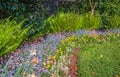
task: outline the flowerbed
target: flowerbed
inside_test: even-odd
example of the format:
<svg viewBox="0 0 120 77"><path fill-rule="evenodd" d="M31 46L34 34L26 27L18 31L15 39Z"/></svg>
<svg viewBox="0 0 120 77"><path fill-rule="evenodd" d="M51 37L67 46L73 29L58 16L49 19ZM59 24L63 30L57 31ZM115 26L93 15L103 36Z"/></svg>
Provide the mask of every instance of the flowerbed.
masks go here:
<svg viewBox="0 0 120 77"><path fill-rule="evenodd" d="M17 76L18 77L39 77L64 77L73 76L77 77L81 76L81 66L78 66L82 64L79 58L77 58L76 53L81 53L77 56L81 57L81 55L80 55L83 51L87 49L89 50L89 47L97 47L99 46L98 44L110 42L115 41L119 41L116 39L120 39L120 33L117 32L116 34L114 33L107 33L103 35L104 34L97 33L93 31L91 34L86 31L87 32L82 31L85 33L81 35L81 32L77 32L63 33L63 35L59 34L55 35L48 35L46 40L44 40L41 42L38 41L38 42L31 45L30 45L26 43L26 46L24 46L19 49L18 48L18 53L14 53L17 55L13 55L10 59L6 65L7 66L2 65L1 64L0 73L1 73L0 76L3 77L13 77ZM72 58L76 59L74 63L73 62ZM74 69L74 73L69 71L73 71ZM84 53L83 55L85 55ZM101 54L100 56L102 56ZM4 68L2 67L4 66ZM77 74L76 72L77 70ZM83 74L82 76L84 76ZM90 43L90 46L89 45ZM84 58L83 59L84 61Z"/></svg>

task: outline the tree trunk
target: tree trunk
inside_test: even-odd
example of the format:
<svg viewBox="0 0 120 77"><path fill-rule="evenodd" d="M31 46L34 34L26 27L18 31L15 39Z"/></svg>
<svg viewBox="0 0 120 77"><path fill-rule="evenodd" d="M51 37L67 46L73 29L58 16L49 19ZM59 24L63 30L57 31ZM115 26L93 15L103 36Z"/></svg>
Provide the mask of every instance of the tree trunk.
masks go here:
<svg viewBox="0 0 120 77"><path fill-rule="evenodd" d="M94 16L94 13L97 3L92 1L93 0L89 0L90 5L91 9L91 16Z"/></svg>
<svg viewBox="0 0 120 77"><path fill-rule="evenodd" d="M96 9L92 8L91 9L91 16L94 16L94 10Z"/></svg>

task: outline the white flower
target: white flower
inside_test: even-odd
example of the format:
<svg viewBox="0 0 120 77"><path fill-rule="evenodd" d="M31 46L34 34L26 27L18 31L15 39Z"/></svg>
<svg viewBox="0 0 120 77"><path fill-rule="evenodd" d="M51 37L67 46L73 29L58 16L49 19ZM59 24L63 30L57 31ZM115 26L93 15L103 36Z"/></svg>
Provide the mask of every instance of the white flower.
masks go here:
<svg viewBox="0 0 120 77"><path fill-rule="evenodd" d="M36 55L36 50L30 50L30 56L32 56Z"/></svg>
<svg viewBox="0 0 120 77"><path fill-rule="evenodd" d="M28 77L37 77L37 76L33 74L29 74L29 75L26 76Z"/></svg>
<svg viewBox="0 0 120 77"><path fill-rule="evenodd" d="M63 66L62 69L66 75L69 73L69 68L67 66Z"/></svg>

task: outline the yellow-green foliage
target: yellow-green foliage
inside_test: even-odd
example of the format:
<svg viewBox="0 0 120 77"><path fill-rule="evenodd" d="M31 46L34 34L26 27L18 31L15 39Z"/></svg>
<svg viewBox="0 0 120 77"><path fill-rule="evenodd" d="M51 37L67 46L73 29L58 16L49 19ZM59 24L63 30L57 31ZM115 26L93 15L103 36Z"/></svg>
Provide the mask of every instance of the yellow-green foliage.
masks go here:
<svg viewBox="0 0 120 77"><path fill-rule="evenodd" d="M47 31L48 32L55 32L68 31L72 30L73 31L78 30L82 28L89 29L98 29L101 23L101 18L96 16L92 16L89 14L81 15L73 13L58 13L57 15L53 15L51 16L45 21L44 26L44 27Z"/></svg>
<svg viewBox="0 0 120 77"><path fill-rule="evenodd" d="M83 19L82 28L89 29L98 29L101 23L101 18L98 16L92 16L89 14L85 14L85 16L83 16Z"/></svg>
<svg viewBox="0 0 120 77"><path fill-rule="evenodd" d="M15 19L10 20L8 17L7 19L1 20L0 23L0 57L16 49L26 37L27 33L29 29L30 28L26 28L22 29L21 28L23 24L26 20L26 19L17 24L14 20Z"/></svg>
<svg viewBox="0 0 120 77"><path fill-rule="evenodd" d="M80 16L78 14L70 13L58 13L60 14L50 16L45 22L44 25L45 29L49 29L47 31L53 32L66 31L72 30L76 30L77 27L79 23Z"/></svg>
<svg viewBox="0 0 120 77"><path fill-rule="evenodd" d="M120 27L120 16L115 14L115 15L110 16L109 19L108 28L116 28Z"/></svg>

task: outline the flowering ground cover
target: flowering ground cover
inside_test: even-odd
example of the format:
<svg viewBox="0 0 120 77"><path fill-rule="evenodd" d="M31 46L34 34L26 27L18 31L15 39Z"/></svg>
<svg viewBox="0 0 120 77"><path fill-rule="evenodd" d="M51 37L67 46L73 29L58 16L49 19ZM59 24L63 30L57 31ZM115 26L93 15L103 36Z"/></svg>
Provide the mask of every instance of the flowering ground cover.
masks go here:
<svg viewBox="0 0 120 77"><path fill-rule="evenodd" d="M1 63L0 68L0 76L3 77L80 77L78 76L87 77L93 77L92 75L101 77L103 75L107 76L105 77L112 76L119 76L119 66L120 61L119 58L120 34L119 32L115 30L113 34L112 30L110 34L109 30L108 32L91 31L83 30L79 30L81 31L73 32L66 32L54 34L51 34L46 36L47 38L42 40L42 41L33 42L32 44L27 43L23 46L21 46L18 50L18 52L14 53L7 62L6 65L3 63Z"/></svg>

